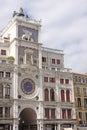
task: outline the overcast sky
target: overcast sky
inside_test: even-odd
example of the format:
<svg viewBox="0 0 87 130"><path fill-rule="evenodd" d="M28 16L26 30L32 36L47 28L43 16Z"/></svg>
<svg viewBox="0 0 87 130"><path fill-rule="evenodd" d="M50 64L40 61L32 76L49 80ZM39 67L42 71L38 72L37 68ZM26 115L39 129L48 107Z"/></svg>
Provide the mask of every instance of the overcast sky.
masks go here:
<svg viewBox="0 0 87 130"><path fill-rule="evenodd" d="M41 43L42 41L44 47L47 47L60 50L63 50L65 55L64 59L65 64L65 68L72 68L72 71L75 72L82 73L86 73L87 71L87 0L0 0L0 30L5 27L8 22L12 17L13 11L19 11L19 8L22 6L24 10L24 12L30 16L32 18L39 20L41 19L42 23L41 39Z"/></svg>

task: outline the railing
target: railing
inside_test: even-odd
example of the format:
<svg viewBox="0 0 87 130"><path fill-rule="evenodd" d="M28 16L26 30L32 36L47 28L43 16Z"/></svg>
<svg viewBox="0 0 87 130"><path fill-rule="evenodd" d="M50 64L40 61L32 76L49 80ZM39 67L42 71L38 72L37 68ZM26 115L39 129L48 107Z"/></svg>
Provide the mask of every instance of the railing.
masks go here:
<svg viewBox="0 0 87 130"><path fill-rule="evenodd" d="M0 65L4 65L9 64L10 65L14 63L14 61L12 60L7 60L6 56L1 56L0 59Z"/></svg>
<svg viewBox="0 0 87 130"><path fill-rule="evenodd" d="M52 48L43 47L42 50L45 51L51 52L56 53L54 52L61 54L63 54L63 50L51 49Z"/></svg>
<svg viewBox="0 0 87 130"><path fill-rule="evenodd" d="M0 114L0 119L12 118L12 115L8 114L2 115L4 114Z"/></svg>

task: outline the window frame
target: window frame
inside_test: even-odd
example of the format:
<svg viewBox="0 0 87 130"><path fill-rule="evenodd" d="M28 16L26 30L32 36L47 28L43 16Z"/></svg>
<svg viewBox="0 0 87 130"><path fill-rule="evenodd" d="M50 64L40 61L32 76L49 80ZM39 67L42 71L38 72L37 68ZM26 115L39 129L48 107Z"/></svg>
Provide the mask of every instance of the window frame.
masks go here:
<svg viewBox="0 0 87 130"><path fill-rule="evenodd" d="M42 57L42 62L46 63L46 59L47 61L46 57Z"/></svg>
<svg viewBox="0 0 87 130"><path fill-rule="evenodd" d="M55 64L56 62L56 61L53 57L52 59L52 64Z"/></svg>
<svg viewBox="0 0 87 130"><path fill-rule="evenodd" d="M1 55L6 55L6 50L1 49L3 50L1 50Z"/></svg>

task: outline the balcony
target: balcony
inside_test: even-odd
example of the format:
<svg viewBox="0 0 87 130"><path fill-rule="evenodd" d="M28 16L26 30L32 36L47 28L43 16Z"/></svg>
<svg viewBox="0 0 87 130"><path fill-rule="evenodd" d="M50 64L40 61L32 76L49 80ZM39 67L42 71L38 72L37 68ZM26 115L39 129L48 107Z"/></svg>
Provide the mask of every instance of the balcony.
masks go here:
<svg viewBox="0 0 87 130"><path fill-rule="evenodd" d="M44 81L43 86L48 87L48 86L53 87L55 87L55 83L51 82L45 82Z"/></svg>
<svg viewBox="0 0 87 130"><path fill-rule="evenodd" d="M11 83L12 82L12 78L8 77L0 77L0 82L4 82Z"/></svg>
<svg viewBox="0 0 87 130"><path fill-rule="evenodd" d="M74 103L72 102L59 102L60 106L64 106L65 108L65 106L74 107Z"/></svg>
<svg viewBox="0 0 87 130"><path fill-rule="evenodd" d="M49 117L44 117L44 120L48 120L46 121L51 120L53 121L56 120L56 116L52 117L51 117L47 116Z"/></svg>
<svg viewBox="0 0 87 130"><path fill-rule="evenodd" d="M0 124L5 124L3 123L9 124L7 123L12 123L13 116L9 116L11 117L0 117Z"/></svg>
<svg viewBox="0 0 87 130"><path fill-rule="evenodd" d="M8 65L9 66L13 66L14 62L14 60L9 60L5 57L0 57L0 66L3 67Z"/></svg>
<svg viewBox="0 0 87 130"><path fill-rule="evenodd" d="M7 118L11 119L12 117L12 115L6 114L5 115L1 114L0 115L0 119L4 120L2 119L9 119Z"/></svg>
<svg viewBox="0 0 87 130"><path fill-rule="evenodd" d="M86 97L87 97L87 93L83 93L83 96Z"/></svg>
<svg viewBox="0 0 87 130"><path fill-rule="evenodd" d="M76 123L76 119L71 119L73 118L69 119L70 118L62 119L64 118L60 119L61 122L68 123L73 123L71 122Z"/></svg>
<svg viewBox="0 0 87 130"><path fill-rule="evenodd" d="M76 96L82 96L81 92L77 92L79 93L76 93Z"/></svg>

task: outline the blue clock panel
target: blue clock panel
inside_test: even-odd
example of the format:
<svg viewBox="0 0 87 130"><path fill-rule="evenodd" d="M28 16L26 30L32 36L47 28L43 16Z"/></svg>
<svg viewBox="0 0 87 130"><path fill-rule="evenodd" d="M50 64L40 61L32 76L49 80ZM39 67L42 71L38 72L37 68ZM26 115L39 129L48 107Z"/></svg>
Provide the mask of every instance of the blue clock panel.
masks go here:
<svg viewBox="0 0 87 130"><path fill-rule="evenodd" d="M29 94L28 95L33 93L35 89L35 85L34 81L28 78L27 78L23 80L22 81L21 86L22 90L25 94Z"/></svg>

